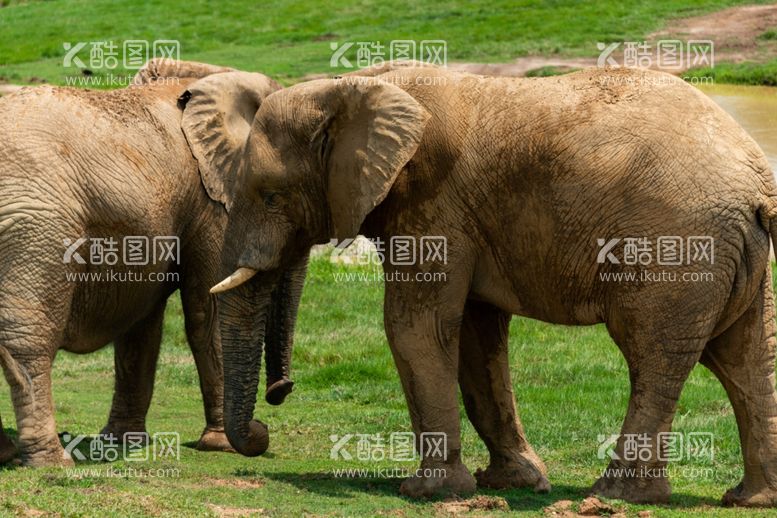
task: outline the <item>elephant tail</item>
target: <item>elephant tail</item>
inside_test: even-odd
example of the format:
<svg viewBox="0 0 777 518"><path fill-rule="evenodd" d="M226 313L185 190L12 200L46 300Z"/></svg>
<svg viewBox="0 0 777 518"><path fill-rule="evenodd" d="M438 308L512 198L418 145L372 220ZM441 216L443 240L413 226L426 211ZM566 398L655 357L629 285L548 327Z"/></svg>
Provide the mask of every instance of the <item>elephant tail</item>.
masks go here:
<svg viewBox="0 0 777 518"><path fill-rule="evenodd" d="M764 229L766 229L770 236L772 248L772 253L771 257L774 258L777 253L777 196L767 196L766 198L758 210L758 215L760 223Z"/></svg>

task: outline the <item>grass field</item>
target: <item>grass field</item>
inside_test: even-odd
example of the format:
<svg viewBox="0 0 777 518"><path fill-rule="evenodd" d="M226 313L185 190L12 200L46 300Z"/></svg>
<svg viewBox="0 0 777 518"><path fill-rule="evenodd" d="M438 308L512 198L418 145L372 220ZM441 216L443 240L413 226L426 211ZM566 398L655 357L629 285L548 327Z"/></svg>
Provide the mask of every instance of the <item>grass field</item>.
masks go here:
<svg viewBox="0 0 777 518"><path fill-rule="evenodd" d="M271 447L266 455L252 460L235 454L199 452L191 448L204 423L196 373L182 331L182 314L177 299L169 308L155 394L148 421L149 432L178 431L183 443L180 461L135 462L121 461L110 464L77 464L82 467L104 470L175 468L179 475L156 478L107 477L94 474L76 476L61 469L8 468L0 472L0 513L20 513L34 509L79 516L223 513L225 508L260 509L274 516L317 515L375 515L395 512L404 515L444 514L438 502L414 502L398 496L399 478L335 478L335 469L415 467L413 463L330 460L331 435L351 433L387 434L409 430L409 417L382 328L382 284L361 282L335 283L333 274L347 268L318 258L312 265L301 307L294 361L295 391L282 407L270 407L261 400L255 414L271 425ZM537 496L529 490L485 491L480 494L504 497L511 511L538 516L547 505L561 499L581 500L606 463L597 458L598 434L617 434L625 411L629 387L624 360L601 326L566 328L515 317L511 327L510 354L515 390L528 437L548 465L553 492ZM655 516L685 516L703 510L705 515L738 516L743 512L717 507L722 492L741 478L741 457L733 413L722 388L709 372L698 366L686 385L675 419L676 432L713 432L715 444L714 460L685 461L672 465L674 493L670 507L624 506L630 513L652 508ZM113 377L111 349L83 357L61 352L53 369L58 430L78 434L96 433L104 423L109 409ZM462 413L465 462L472 471L487 464L487 451ZM1 398L0 412L11 423L11 407L7 398Z"/></svg>
<svg viewBox="0 0 777 518"><path fill-rule="evenodd" d="M639 41L662 26L666 19L693 16L736 5L765 3L769 0L657 0L652 2L607 0L592 2L565 0L542 2L531 0L494 0L484 3L457 0L428 3L375 0L343 0L334 9L314 1L279 0L269 3L224 0L215 4L206 0L126 2L107 0L55 0L21 2L11 1L9 7L0 8L0 76L11 82L28 82L32 79L63 84L64 75L78 70L63 71L63 42L121 41L132 39L179 39L182 59L198 60L260 71L287 83L310 73L330 73L331 42L377 41L385 43L395 39L446 39L449 61L486 62L506 62L519 56L534 55L578 57L597 57L596 42ZM355 47L347 56L355 57ZM88 59L88 49L80 55ZM123 73L121 66L112 73Z"/></svg>
<svg viewBox="0 0 777 518"><path fill-rule="evenodd" d="M198 452L192 448L204 425L198 379L184 335L181 306L176 296L169 306L155 394L148 421L149 432L176 431L184 443L179 461L83 463L76 467L94 471L69 472L61 469L0 468L0 516L58 513L64 516L249 515L417 516L447 513L440 501L415 502L398 496L400 478L365 477L337 478L334 471L348 468L395 469L398 464L386 460L374 463L330 459L331 436L350 433L381 434L410 431L409 417L382 327L382 285L377 283L335 283L333 275L346 269L320 258L312 263L301 307L294 357L295 392L282 407L270 407L260 400L256 415L271 426L271 447L263 457L251 459L232 454ZM167 38L181 41L181 58L262 71L287 84L311 73L332 73L330 42L446 39L450 61L503 62L523 55L596 56L596 41L641 40L670 18L696 15L735 5L764 2L731 0L575 1L490 0L487 4L457 0L431 3L346 0L324 7L313 1L278 0L271 5L244 1L156 0L140 3L103 0L0 1L0 59L0 81L64 83L63 42ZM598 436L618 433L630 391L624 360L601 326L568 328L515 317L511 327L510 352L514 386L527 435L549 468L553 492L537 496L529 490L483 491L481 495L504 498L510 512L541 516L545 507L563 498L579 502L607 463L597 457ZM709 372L698 366L686 386L675 419L675 431L714 433L715 457L672 464L674 494L669 507L614 504L632 515L649 508L655 516L765 516L768 512L721 509L718 503L723 492L742 477L741 457L733 412L721 387ZM112 394L113 363L111 347L85 357L60 352L53 372L58 431L74 434L96 434L106 422ZM777 84L777 63L762 65L715 66L716 81ZM487 464L487 451L462 412L465 462L472 471ZM7 385L0 379L0 410L9 434L16 435ZM130 469L144 476L106 476L106 471ZM156 469L170 470L165 477L149 477ZM398 465L411 470L412 462Z"/></svg>

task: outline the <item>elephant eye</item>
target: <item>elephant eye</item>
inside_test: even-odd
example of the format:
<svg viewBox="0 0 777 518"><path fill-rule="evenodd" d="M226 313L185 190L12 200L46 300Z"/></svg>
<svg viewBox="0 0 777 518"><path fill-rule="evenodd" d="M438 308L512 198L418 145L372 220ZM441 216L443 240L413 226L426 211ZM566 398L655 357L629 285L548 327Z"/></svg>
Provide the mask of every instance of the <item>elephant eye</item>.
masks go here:
<svg viewBox="0 0 777 518"><path fill-rule="evenodd" d="M280 198L279 194L274 192L270 192L265 194L263 198L264 205L268 208L277 208L279 204Z"/></svg>

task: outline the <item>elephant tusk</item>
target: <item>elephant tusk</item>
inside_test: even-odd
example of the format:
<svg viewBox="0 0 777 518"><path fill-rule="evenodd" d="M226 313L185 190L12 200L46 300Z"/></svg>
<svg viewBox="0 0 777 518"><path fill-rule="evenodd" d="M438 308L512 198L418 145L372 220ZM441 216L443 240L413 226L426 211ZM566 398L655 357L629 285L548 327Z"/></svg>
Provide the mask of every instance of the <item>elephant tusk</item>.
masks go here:
<svg viewBox="0 0 777 518"><path fill-rule="evenodd" d="M210 289L211 294L221 293L239 286L246 282L258 273L257 271L251 268L241 267L233 273Z"/></svg>

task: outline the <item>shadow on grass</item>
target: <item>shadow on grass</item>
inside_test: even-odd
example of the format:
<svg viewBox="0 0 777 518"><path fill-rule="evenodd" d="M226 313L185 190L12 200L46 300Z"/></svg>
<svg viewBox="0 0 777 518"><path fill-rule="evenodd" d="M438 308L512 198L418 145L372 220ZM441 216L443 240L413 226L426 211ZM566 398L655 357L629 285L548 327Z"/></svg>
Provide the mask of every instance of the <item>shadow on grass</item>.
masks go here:
<svg viewBox="0 0 777 518"><path fill-rule="evenodd" d="M298 489L328 497L341 498L352 498L361 494L391 497L400 497L399 490L402 479L398 478L361 477L357 478L337 477L331 473L312 473L267 472L260 474L265 478L292 485ZM570 500L578 502L589 496L590 486L554 484L551 493L541 494L536 493L530 488L502 490L479 489L475 494L504 498L512 511L539 511L560 500ZM721 502L716 499L696 496L684 493L674 493L669 505L655 506L645 506L650 508L679 509L707 506L718 507ZM446 499L441 497L425 500L415 500L405 497L401 498L413 503L438 502ZM621 507L627 504L613 500L614 507Z"/></svg>

